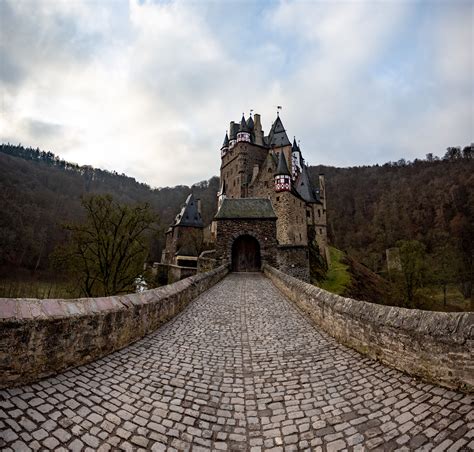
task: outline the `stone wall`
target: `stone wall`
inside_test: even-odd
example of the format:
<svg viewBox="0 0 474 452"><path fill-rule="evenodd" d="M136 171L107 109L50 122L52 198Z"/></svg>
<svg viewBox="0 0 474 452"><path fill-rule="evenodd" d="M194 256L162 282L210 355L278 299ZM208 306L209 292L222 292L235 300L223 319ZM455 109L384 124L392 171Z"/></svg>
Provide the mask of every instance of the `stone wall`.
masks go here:
<svg viewBox="0 0 474 452"><path fill-rule="evenodd" d="M70 300L0 299L0 388L24 384L94 360L124 347L150 333L179 312L193 299L223 278L228 272L228 267L222 266L212 271L196 275L172 284L138 294L110 297Z"/></svg>
<svg viewBox="0 0 474 452"><path fill-rule="evenodd" d="M322 329L342 343L386 364L405 372L437 384L470 392L474 390L474 313L453 313L433 312L385 306L341 297L330 293L285 274L266 264L264 272L284 294L294 302Z"/></svg>
<svg viewBox="0 0 474 452"><path fill-rule="evenodd" d="M209 250L202 252L199 257L198 260L197 272L200 273L206 272L216 268L217 264L216 257L216 251L214 250Z"/></svg>
<svg viewBox="0 0 474 452"><path fill-rule="evenodd" d="M179 266L175 265L169 265L168 278L168 283L170 284L176 282L197 274L197 268Z"/></svg>
<svg viewBox="0 0 474 452"><path fill-rule="evenodd" d="M262 263L266 262L271 265L276 265L277 244L276 237L276 224L275 219L232 219L228 220L222 219L217 221L217 229L216 258L218 263L230 262L232 254L232 245L237 238L242 235L249 235L255 238L259 243Z"/></svg>
<svg viewBox="0 0 474 452"><path fill-rule="evenodd" d="M308 247L306 246L279 246L277 256L277 268L285 273L302 280L308 282L310 277Z"/></svg>

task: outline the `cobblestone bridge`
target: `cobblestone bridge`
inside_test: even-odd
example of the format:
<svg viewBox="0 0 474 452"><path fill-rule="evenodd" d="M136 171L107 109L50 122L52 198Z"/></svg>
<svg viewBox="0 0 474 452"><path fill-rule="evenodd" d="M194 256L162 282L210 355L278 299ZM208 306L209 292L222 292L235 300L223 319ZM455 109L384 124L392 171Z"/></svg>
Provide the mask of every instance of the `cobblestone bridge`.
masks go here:
<svg viewBox="0 0 474 452"><path fill-rule="evenodd" d="M232 274L190 304L184 312L145 339L107 357L29 386L0 392L0 449L5 450L190 450L194 451L209 450L366 450L376 448L383 450L474 450L474 410L471 397L414 380L338 344L330 337L320 332L261 274Z"/></svg>

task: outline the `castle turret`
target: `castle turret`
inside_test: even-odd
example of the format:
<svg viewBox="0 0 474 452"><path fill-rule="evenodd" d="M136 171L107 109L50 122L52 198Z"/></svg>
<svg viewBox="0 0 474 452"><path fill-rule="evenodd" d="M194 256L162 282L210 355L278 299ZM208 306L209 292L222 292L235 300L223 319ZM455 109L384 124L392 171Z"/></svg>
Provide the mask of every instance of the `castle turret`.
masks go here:
<svg viewBox="0 0 474 452"><path fill-rule="evenodd" d="M292 176L294 182L302 171L302 160L301 151L299 147L296 142L296 138L294 136L294 139L292 147Z"/></svg>
<svg viewBox="0 0 474 452"><path fill-rule="evenodd" d="M275 183L275 191L279 192L284 191L291 191L291 175L289 170L287 164L284 152L280 152L279 157L277 169L275 173L274 179Z"/></svg>
<svg viewBox="0 0 474 452"><path fill-rule="evenodd" d="M229 127L229 148L232 148L235 144L237 140L237 134L239 127L240 126L233 121L231 121Z"/></svg>
<svg viewBox="0 0 474 452"><path fill-rule="evenodd" d="M239 131L237 134L237 142L243 141L246 142L250 142L250 135L245 118L244 114L243 114L241 122Z"/></svg>
<svg viewBox="0 0 474 452"><path fill-rule="evenodd" d="M221 148L221 157L222 157L226 154L229 149L229 140L227 132L226 133L223 144Z"/></svg>

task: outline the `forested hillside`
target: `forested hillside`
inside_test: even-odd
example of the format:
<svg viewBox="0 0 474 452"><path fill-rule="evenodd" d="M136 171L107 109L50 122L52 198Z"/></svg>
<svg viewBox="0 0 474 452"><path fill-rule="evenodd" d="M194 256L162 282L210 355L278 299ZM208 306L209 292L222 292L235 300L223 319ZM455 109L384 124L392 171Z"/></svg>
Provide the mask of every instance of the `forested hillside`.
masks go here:
<svg viewBox="0 0 474 452"><path fill-rule="evenodd" d="M82 220L84 213L80 201L81 195L95 193L110 193L117 201L129 203L148 203L159 216L160 231L153 240L149 261L159 261L164 238L164 232L171 223L191 190L202 200L204 221L209 222L216 209L216 193L218 189L218 177L196 184L192 187L184 186L154 189L125 175L93 168L89 166L80 166L63 161L53 155L39 150L3 144L0 148L0 271L11 276L17 269L44 270L49 268L48 257L58 244L65 240L62 224Z"/></svg>
<svg viewBox="0 0 474 452"><path fill-rule="evenodd" d="M400 240L415 240L421 243L425 254L425 270L434 269L440 273L447 258L451 273L435 277L471 284L473 279L474 225L474 163L471 146L463 149L451 147L441 159L428 154L427 159L410 162L401 161L382 165L346 168L316 166L309 169L314 182L322 171L326 176L328 207L329 234L332 244L379 274L386 272L385 249L399 245ZM81 195L91 193L110 193L120 202L148 202L160 218L160 231L153 240L149 261L159 260L165 231L191 191L202 200L203 216L206 223L210 222L216 208L216 195L219 185L217 176L191 187L181 186L154 189L125 175L84 166L80 167L61 160L52 154L19 146L1 145L0 151L0 267L5 274L13 275L17 269L39 270L49 268L49 254L65 239L61 224L80 220L83 214L80 204Z"/></svg>

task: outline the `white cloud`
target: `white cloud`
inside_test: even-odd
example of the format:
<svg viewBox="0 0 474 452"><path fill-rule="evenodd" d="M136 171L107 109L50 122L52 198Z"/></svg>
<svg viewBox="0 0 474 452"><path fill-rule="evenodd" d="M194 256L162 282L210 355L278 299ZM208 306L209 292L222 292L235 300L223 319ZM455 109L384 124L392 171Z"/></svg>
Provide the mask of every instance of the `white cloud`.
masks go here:
<svg viewBox="0 0 474 452"><path fill-rule="evenodd" d="M420 157L427 152L439 153L449 144L464 144L472 139L472 52L472 7L459 13L456 7L416 30L414 47L404 36L408 23L424 13L421 7L409 2L365 2L335 3L283 2L267 6L262 13L253 3L242 4L259 15L251 24L246 16L216 14L219 5L131 0L127 2L38 2L33 15L30 2L2 2L2 17L9 17L0 42L0 53L7 56L0 75L3 114L0 120L0 137L51 150L67 160L118 170L156 186L193 183L219 173L219 147L229 121L251 108L261 113L267 133L274 118L276 104L285 106L282 115L289 134L300 137L309 163L352 164ZM428 66L426 57L418 59L419 49L431 52ZM254 25L252 40L242 38ZM420 152L420 142L431 149Z"/></svg>

